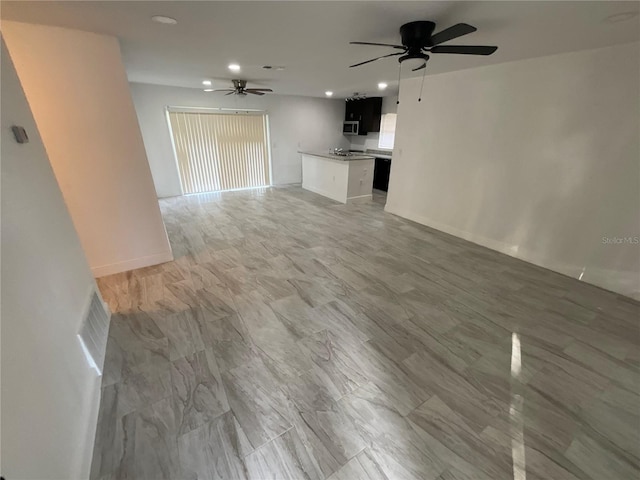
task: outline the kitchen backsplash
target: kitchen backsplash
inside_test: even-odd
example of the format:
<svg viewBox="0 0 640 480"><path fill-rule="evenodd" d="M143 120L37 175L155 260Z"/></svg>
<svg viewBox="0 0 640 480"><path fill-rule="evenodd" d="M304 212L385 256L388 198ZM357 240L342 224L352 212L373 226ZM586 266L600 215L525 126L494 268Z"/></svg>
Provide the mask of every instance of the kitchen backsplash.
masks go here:
<svg viewBox="0 0 640 480"><path fill-rule="evenodd" d="M350 150L377 150L383 151L386 149L380 149L378 146L379 133L370 133L365 136L355 136L351 137ZM389 152L391 150L386 150Z"/></svg>

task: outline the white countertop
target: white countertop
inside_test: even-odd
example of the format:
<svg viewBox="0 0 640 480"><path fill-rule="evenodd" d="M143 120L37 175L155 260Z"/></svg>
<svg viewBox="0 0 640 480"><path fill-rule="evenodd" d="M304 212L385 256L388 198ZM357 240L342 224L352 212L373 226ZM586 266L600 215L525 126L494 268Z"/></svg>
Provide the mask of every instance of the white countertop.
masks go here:
<svg viewBox="0 0 640 480"><path fill-rule="evenodd" d="M325 153L316 152L308 151L299 151L300 154L310 155L333 160L340 161L370 160L374 160L376 156L365 154L355 154L348 156L344 156L332 154L327 152Z"/></svg>
<svg viewBox="0 0 640 480"><path fill-rule="evenodd" d="M390 159L392 159L393 150L371 149L367 149L367 150L363 152L363 154L373 156L377 158Z"/></svg>

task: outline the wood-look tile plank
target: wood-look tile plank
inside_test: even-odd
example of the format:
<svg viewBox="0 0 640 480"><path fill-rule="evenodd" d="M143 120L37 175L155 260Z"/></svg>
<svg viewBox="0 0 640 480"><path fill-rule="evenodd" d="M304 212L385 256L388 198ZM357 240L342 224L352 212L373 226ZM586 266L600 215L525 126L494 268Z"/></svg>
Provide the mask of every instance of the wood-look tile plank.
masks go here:
<svg viewBox="0 0 640 480"><path fill-rule="evenodd" d="M483 441L479 433L470 426L465 419L452 410L438 396L433 396L413 411L408 417L412 422L438 440L450 449L466 459L485 474L494 478L508 478L512 465L511 449L501 446L497 448Z"/></svg>
<svg viewBox="0 0 640 480"><path fill-rule="evenodd" d="M126 376L142 373L159 373L167 370L170 363L169 342L152 318L144 312L138 311L125 314L117 314L112 316L108 343L113 342L118 345L111 352L114 356L118 355L122 356L115 361L120 367L120 372L111 371L113 375L119 375L121 379ZM113 356L108 360L113 361ZM111 369L111 364L107 367Z"/></svg>
<svg viewBox="0 0 640 480"><path fill-rule="evenodd" d="M353 348L358 348L359 343L354 346L329 330L324 330L300 340L298 344L305 355L309 357L314 364L312 372L322 379L331 391L335 393L335 399L351 392L368 381L362 370L359 366L355 358L350 352Z"/></svg>
<svg viewBox="0 0 640 480"><path fill-rule="evenodd" d="M288 480L297 480L301 479L320 480L324 478L313 458L309 454L296 431L292 428L247 456L245 459L250 479L263 479L270 478Z"/></svg>
<svg viewBox="0 0 640 480"><path fill-rule="evenodd" d="M254 449L258 447L280 435L293 426L289 418L286 398L278 387L276 380L260 357L256 357L252 361L223 373L222 376L229 404Z"/></svg>
<svg viewBox="0 0 640 480"><path fill-rule="evenodd" d="M171 377L173 388L173 397L177 419L179 433L184 434L221 415L230 409L225 390L215 358L211 349L199 351L191 355L186 356L172 362Z"/></svg>
<svg viewBox="0 0 640 480"><path fill-rule="evenodd" d="M206 423L187 433L178 437L179 460L183 470L188 475L194 475L199 480L245 480L250 478L245 464L244 457L253 451L242 429L230 410L210 422Z"/></svg>
<svg viewBox="0 0 640 480"><path fill-rule="evenodd" d="M156 311L149 312L149 314L168 341L169 347L169 357L172 361L194 353L205 348L198 330L195 318L195 311L191 307L177 313L165 314L161 314Z"/></svg>
<svg viewBox="0 0 640 480"><path fill-rule="evenodd" d="M342 404L336 402L336 394L331 387L326 385L321 376L313 370L289 381L285 388L294 425L300 435L310 447L318 463L320 469L326 477L367 446L357 431L351 419L345 411Z"/></svg>
<svg viewBox="0 0 640 480"><path fill-rule="evenodd" d="M414 430L410 423L396 408L398 403L394 397L384 392L373 384L369 383L339 400L347 413L352 419L363 439L369 443L368 447L370 458L389 479L402 478L414 479L421 478L427 478L436 479L446 468L447 464L444 459L440 459L430 445L424 442L420 434Z"/></svg>
<svg viewBox="0 0 640 480"><path fill-rule="evenodd" d="M122 455L117 465L116 474L117 478L131 478L152 480L162 478L185 478L181 470L178 457L177 442L177 429L175 413L171 399L164 399L140 410L125 415L122 419Z"/></svg>

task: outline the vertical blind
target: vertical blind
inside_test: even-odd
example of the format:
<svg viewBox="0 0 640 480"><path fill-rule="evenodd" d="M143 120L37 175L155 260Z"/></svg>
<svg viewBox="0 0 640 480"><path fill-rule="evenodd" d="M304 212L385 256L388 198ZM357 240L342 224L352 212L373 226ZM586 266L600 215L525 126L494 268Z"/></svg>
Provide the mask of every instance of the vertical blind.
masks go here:
<svg viewBox="0 0 640 480"><path fill-rule="evenodd" d="M236 114L169 111L168 113L183 193L195 193L265 186L269 184L269 161L267 137L267 122L265 114Z"/></svg>

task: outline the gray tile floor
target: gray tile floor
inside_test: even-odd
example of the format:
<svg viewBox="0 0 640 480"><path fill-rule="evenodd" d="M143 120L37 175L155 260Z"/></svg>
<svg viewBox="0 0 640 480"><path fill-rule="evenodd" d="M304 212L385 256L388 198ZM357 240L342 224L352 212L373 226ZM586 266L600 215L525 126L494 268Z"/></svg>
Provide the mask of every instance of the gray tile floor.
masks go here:
<svg viewBox="0 0 640 480"><path fill-rule="evenodd" d="M176 261L101 279L98 285L113 311L92 473L94 479L132 478L137 479L442 479L581 479L606 480L638 478L640 461L639 303L384 213L380 196L372 204L344 206L294 187L163 199L161 205Z"/></svg>

